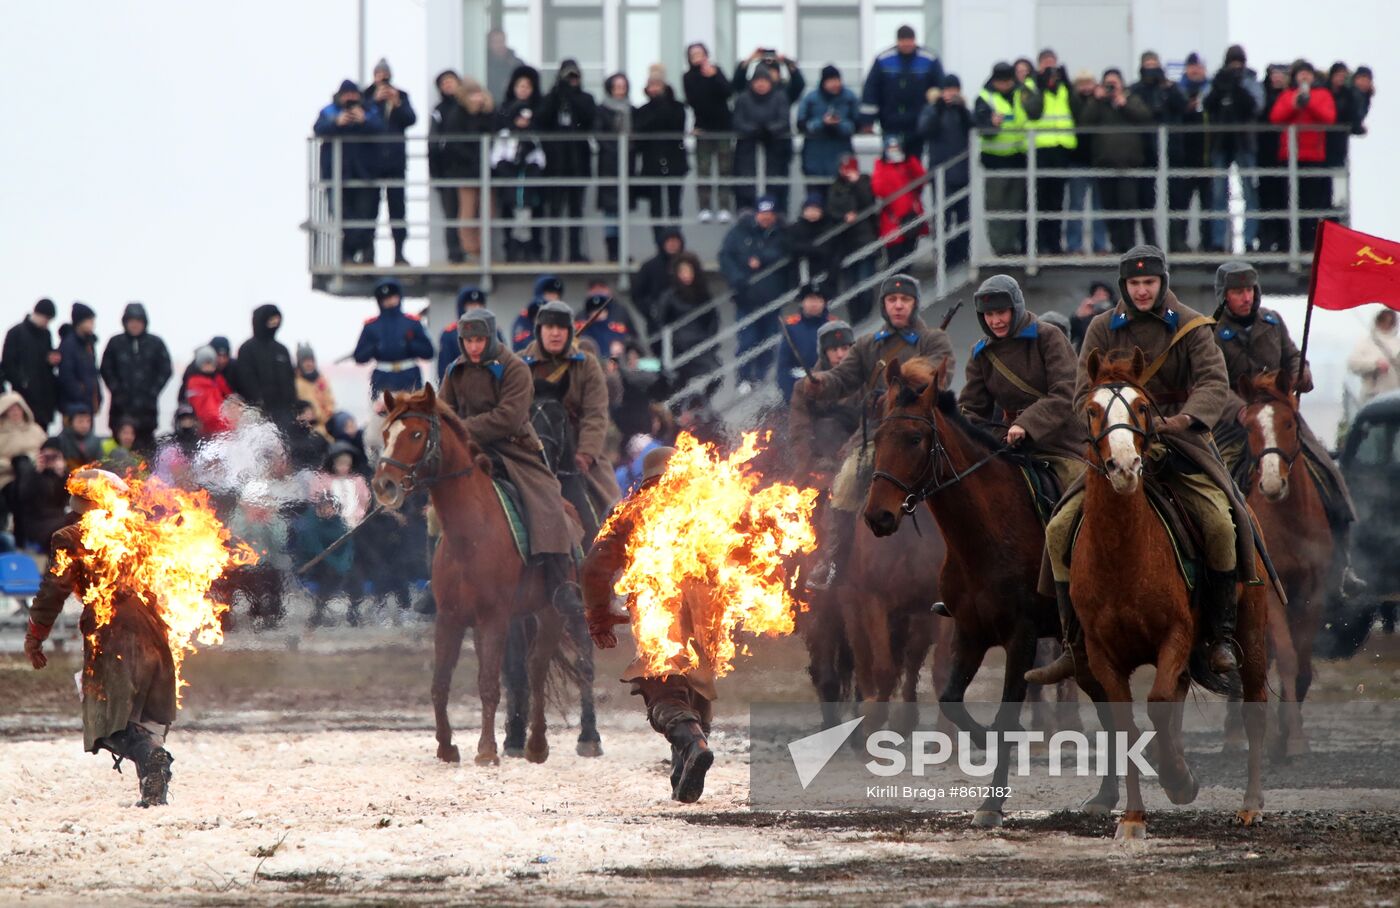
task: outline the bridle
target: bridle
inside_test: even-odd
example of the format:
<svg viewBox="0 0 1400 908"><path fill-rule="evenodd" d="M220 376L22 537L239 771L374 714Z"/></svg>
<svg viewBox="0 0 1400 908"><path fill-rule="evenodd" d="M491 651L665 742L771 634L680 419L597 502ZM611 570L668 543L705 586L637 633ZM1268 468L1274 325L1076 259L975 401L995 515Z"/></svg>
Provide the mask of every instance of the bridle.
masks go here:
<svg viewBox="0 0 1400 908"><path fill-rule="evenodd" d="M1289 452L1278 446L1271 446L1263 448L1255 454L1250 447L1248 437L1248 429L1246 425L1246 438L1244 444L1244 449L1249 461L1249 474L1250 480L1264 457L1270 454L1277 455L1291 471L1297 457L1302 453L1302 439L1298 437L1293 451ZM1261 402L1260 406L1269 403L1277 403L1290 409L1296 425L1298 414L1292 407L1291 402L1280 400L1270 400ZM1251 403L1248 408L1253 409L1255 405Z"/></svg>
<svg viewBox="0 0 1400 908"><path fill-rule="evenodd" d="M428 437L423 454L416 463L408 464L385 455L380 456L380 463L397 467L404 473L403 488L406 493L411 492L420 484L426 488L446 480L471 474L474 470L474 464L447 474L439 473L425 477L419 477L419 469L441 470L441 418L435 413L431 414L411 411L405 411L386 422L386 427L410 419L421 419L428 423Z"/></svg>
<svg viewBox="0 0 1400 908"><path fill-rule="evenodd" d="M1158 437L1154 422L1154 415L1160 416L1144 389L1130 382L1118 381L1093 386L1092 391L1107 390L1112 395L1109 404L1104 410L1106 417L1114 402L1121 402L1131 418L1132 408L1130 403L1123 392L1129 388L1142 395L1149 403L1146 428L1140 427L1131 421L1107 424L1098 434L1093 434L1090 427L1090 446L1096 463L1089 464L1106 477L1108 472L1099 444L1112 433L1119 430L1125 430L1142 438L1144 450L1151 441Z"/></svg>
<svg viewBox="0 0 1400 908"><path fill-rule="evenodd" d="M909 484L884 470L874 470L871 480L885 479L907 495L900 506L903 513L912 515L921 503L941 492L958 484L968 476L1009 449L1005 446L995 449L962 471L958 471L940 437L935 419L917 414L894 413L884 416L881 421L898 419L923 423L929 428L930 444L927 456L913 483ZM945 465L951 476L941 482L938 478L940 465Z"/></svg>

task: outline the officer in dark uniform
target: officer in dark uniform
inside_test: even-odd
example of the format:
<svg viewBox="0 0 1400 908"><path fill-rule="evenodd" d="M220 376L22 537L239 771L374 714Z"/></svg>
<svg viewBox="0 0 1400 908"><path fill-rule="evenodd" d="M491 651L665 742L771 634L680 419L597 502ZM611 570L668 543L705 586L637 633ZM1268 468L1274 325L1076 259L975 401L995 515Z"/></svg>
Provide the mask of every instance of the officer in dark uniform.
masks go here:
<svg viewBox="0 0 1400 908"><path fill-rule="evenodd" d="M363 364L374 361L376 365L371 375L371 397L378 397L383 391L412 392L423 385L423 377L417 360L432 359L434 352L430 339L418 318L402 311L402 287L395 279L385 279L375 287L374 295L380 310L379 316L366 320L353 355L354 362Z"/></svg>
<svg viewBox="0 0 1400 908"><path fill-rule="evenodd" d="M587 338L597 346L599 359L606 361L612 354L612 344L618 342L625 347L636 335L627 312L614 298L610 291L590 294L585 300L583 317L576 321L575 329L580 339ZM600 313L594 318L594 313Z"/></svg>
<svg viewBox="0 0 1400 908"><path fill-rule="evenodd" d="M540 276L536 281L533 290L533 296L528 306L522 309L513 322L511 334L511 348L515 352L523 351L534 339L534 328L535 318L541 305L551 301L562 300L565 288L561 279L551 273Z"/></svg>
<svg viewBox="0 0 1400 908"><path fill-rule="evenodd" d="M806 283L798 292L800 311L784 317L787 333L801 357L785 342L778 349L777 381L785 401L791 402L794 384L806 374L807 370L815 368L818 358L818 333L823 326L836 318L828 312L826 295L817 283Z"/></svg>
<svg viewBox="0 0 1400 908"><path fill-rule="evenodd" d="M437 373L440 385L448 369L459 354L458 347L458 326L455 320L442 331L438 346ZM456 299L456 312L458 320L469 308L484 308L487 304L487 294L476 285L466 285L460 289Z"/></svg>

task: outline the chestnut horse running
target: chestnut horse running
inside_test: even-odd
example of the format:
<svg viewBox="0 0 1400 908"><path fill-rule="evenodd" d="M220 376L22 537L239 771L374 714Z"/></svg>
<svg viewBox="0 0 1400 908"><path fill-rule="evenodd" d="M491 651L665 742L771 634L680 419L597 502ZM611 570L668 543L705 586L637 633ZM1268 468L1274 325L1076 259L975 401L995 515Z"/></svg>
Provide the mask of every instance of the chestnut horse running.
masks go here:
<svg viewBox="0 0 1400 908"><path fill-rule="evenodd" d="M1304 459L1300 440L1298 403L1292 393L1291 374L1285 370L1240 378L1238 391L1247 404L1241 421L1248 434L1248 455L1251 469L1246 490L1248 502L1257 516L1287 598L1286 608L1275 595L1269 597L1269 635L1279 677L1280 693L1277 754L1289 758L1309 752L1300 710L1312 680L1312 655L1315 638L1323 628L1329 571L1334 555L1334 544L1320 490Z"/></svg>
<svg viewBox="0 0 1400 908"><path fill-rule="evenodd" d="M1090 388L1086 406L1091 442L1091 465L1085 475L1082 523L1070 562L1070 593L1083 630L1088 664L1111 701L1114 731L1137 737L1129 677L1138 666L1155 665L1156 673L1148 699L1148 713L1157 734L1157 771L1168 798L1177 805L1193 802L1199 788L1185 760L1180 732L1181 712L1192 678L1218 693L1227 690L1226 680L1211 674L1203 659L1193 659L1198 619L1166 528L1146 496L1143 468L1148 446L1155 440L1152 399L1141 385L1146 356L1139 350L1111 352L1106 358L1094 349L1085 362ZM1267 587L1245 585L1240 603L1236 636L1242 656L1240 674L1246 706L1245 723L1249 746L1247 787L1237 819L1248 826L1262 817L1262 758L1265 721ZM1142 838L1147 832L1137 764L1129 760L1127 771L1127 804L1116 829L1116 838ZM1258 576L1266 576L1261 562Z"/></svg>
<svg viewBox="0 0 1400 908"><path fill-rule="evenodd" d="M898 529L903 518L925 502L938 525L947 550L938 585L953 617L952 664L940 698L944 714L959 728L979 738L989 730L971 717L964 706L964 694L991 647L1002 646L1007 653L1001 702L995 721L1000 747L991 789L1004 791L1011 760L1006 732L1020 730L1019 715L1029 687L1023 676L1033 665L1038 637L1053 637L1059 633L1058 611L1053 600L1037 593L1045 531L1014 455L1007 455L999 441L972 425L959 413L954 395L946 391L947 363L920 358L888 364L885 415L874 437L874 481L867 496L864 519L877 536L889 536ZM1099 792L1084 806L1090 812L1107 812L1118 801L1118 779L1112 771L1103 777ZM1002 824L1005 796L988 797L974 814L974 826L992 827ZM1086 674L1077 679L1098 706L1103 697L1092 676Z"/></svg>
<svg viewBox="0 0 1400 908"><path fill-rule="evenodd" d="M435 716L438 759L453 763L461 761L458 747L453 744L447 709L451 682L467 627L474 627L482 724L475 762L479 765L499 764L494 722L501 695L501 675L508 628L515 615L533 612L540 622L527 661L530 689L529 734L524 756L532 762L544 762L548 755L545 721L546 680L563 632L563 619L554 609L538 607L548 602L539 572L528 570L516 547L508 519L493 484L490 460L472 439L461 420L438 400L430 383L417 393L394 395L386 391L385 448L371 486L378 502L387 509L397 509L415 487L427 486L443 532L432 563L432 586L439 606L434 632L434 667L431 693Z"/></svg>

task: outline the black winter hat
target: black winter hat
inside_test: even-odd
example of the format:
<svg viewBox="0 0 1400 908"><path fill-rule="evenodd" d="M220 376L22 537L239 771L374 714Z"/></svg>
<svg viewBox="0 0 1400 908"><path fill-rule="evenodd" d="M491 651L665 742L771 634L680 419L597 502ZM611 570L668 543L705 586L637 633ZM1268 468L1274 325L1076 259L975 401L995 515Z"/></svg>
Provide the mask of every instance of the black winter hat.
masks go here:
<svg viewBox="0 0 1400 908"><path fill-rule="evenodd" d="M1247 57L1244 48L1238 44L1234 44L1229 47L1225 53L1224 62L1227 65L1233 62L1247 63Z"/></svg>
<svg viewBox="0 0 1400 908"><path fill-rule="evenodd" d="M916 33L912 26L906 24L900 26L897 31L896 36L897 39L916 39Z"/></svg>
<svg viewBox="0 0 1400 908"><path fill-rule="evenodd" d="M950 73L945 75L942 85L943 88L955 87L960 88L962 84L959 77L955 74Z"/></svg>
<svg viewBox="0 0 1400 908"><path fill-rule="evenodd" d="M231 354L231 344L227 337L221 336L214 336L209 343L209 346L213 348L216 352L226 355Z"/></svg>
<svg viewBox="0 0 1400 908"><path fill-rule="evenodd" d="M359 93L360 91L359 87L353 80L345 79L341 83L339 88L336 93L337 96L347 92L352 92Z"/></svg>
<svg viewBox="0 0 1400 908"><path fill-rule="evenodd" d="M33 311L34 313L51 319L56 317L57 311L54 302L48 298L41 298L35 305Z"/></svg>
<svg viewBox="0 0 1400 908"><path fill-rule="evenodd" d="M70 319L72 324L76 326L82 322L96 318L96 313L92 308L81 302L73 302L71 309L71 314Z"/></svg>
<svg viewBox="0 0 1400 908"><path fill-rule="evenodd" d="M831 78L841 79L841 74L838 68L833 64L827 64L821 69L819 83Z"/></svg>
<svg viewBox="0 0 1400 908"><path fill-rule="evenodd" d="M487 297L484 291L474 285L468 285L461 288L458 293L456 299L457 312L459 316L463 313L468 305L478 305L485 306L487 302Z"/></svg>
<svg viewBox="0 0 1400 908"><path fill-rule="evenodd" d="M1015 76L1015 71L1011 64L1004 61L1000 61L993 66L991 77L992 80L1010 79L1014 80Z"/></svg>
<svg viewBox="0 0 1400 908"><path fill-rule="evenodd" d="M1360 77L1373 78L1373 73L1372 68L1367 65L1359 65L1353 73L1353 78Z"/></svg>
<svg viewBox="0 0 1400 908"><path fill-rule="evenodd" d="M144 305L138 302L131 302L126 305L122 317L123 324L130 320L137 320L148 323L149 321Z"/></svg>

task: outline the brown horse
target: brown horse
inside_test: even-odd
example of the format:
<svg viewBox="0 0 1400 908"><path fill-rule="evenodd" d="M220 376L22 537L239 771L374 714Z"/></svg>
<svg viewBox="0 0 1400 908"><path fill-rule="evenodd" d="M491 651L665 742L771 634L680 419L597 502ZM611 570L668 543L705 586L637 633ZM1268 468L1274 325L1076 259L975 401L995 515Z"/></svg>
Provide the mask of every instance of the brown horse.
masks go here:
<svg viewBox="0 0 1400 908"><path fill-rule="evenodd" d="M1000 442L961 416L953 393L940 390L947 382L947 363L920 358L888 364L885 415L874 437L874 480L867 497L864 519L878 537L896 532L903 517L927 503L948 549L939 575L939 588L953 616L952 663L940 700L944 714L958 727L979 738L989 730L971 717L964 706L964 694L991 647L1002 646L1007 653L1002 702L994 721L1000 747L991 789L1005 789L1011 752L1005 732L1020 730L1019 715L1028 687L1023 674L1033 666L1038 638L1060 633L1055 601L1037 592L1045 532L1015 457L1008 454ZM1118 801L1117 775L1104 775L1100 790L1084 807L1091 812L1106 812ZM975 826L1001 825L1005 797L988 797L974 814ZM1091 675L1079 680L1096 703L1103 698Z"/></svg>
<svg viewBox="0 0 1400 908"><path fill-rule="evenodd" d="M538 607L548 602L539 572L528 570L514 543L511 528L493 484L490 460L472 439L462 421L436 398L431 383L416 393L396 395L386 392L385 447L371 487L381 507L399 509L413 488L427 486L443 532L432 564L432 585L439 608L434 631L434 668L431 694L434 708L439 760L460 762L459 749L453 744L447 709L448 695L467 626L473 627L478 664L478 685L482 708L482 725L475 762L479 765L499 764L494 722L501 695L501 675L508 630L513 616L534 611L539 625L527 661L530 688L529 735L524 754L530 762L543 762L548 756L545 721L546 680L563 631L563 619L554 609Z"/></svg>
<svg viewBox="0 0 1400 908"><path fill-rule="evenodd" d="M1112 702L1113 730L1137 738L1129 677L1137 667L1154 664L1156 671L1147 709L1157 734L1158 773L1165 791L1174 804L1193 802L1199 788L1185 760L1180 733L1181 712L1192 677L1212 691L1225 692L1228 686L1194 655L1198 621L1167 530L1146 496L1143 469L1146 450L1155 439L1152 400L1141 385L1146 362L1142 351L1116 351L1105 358L1095 349L1085 362L1091 387L1086 407L1091 440L1091 467L1085 474L1082 522L1070 564L1070 593L1084 633L1088 665ZM1249 743L1248 782L1238 819L1248 826L1259 819L1263 805L1261 776L1266 697L1266 586L1244 586L1236 634L1242 655L1240 674L1248 707L1245 722ZM1118 838L1141 838L1147 832L1137 764L1130 760L1127 769L1127 806L1115 831Z"/></svg>
<svg viewBox="0 0 1400 908"><path fill-rule="evenodd" d="M1286 608L1276 596L1270 596L1269 634L1280 682L1280 696L1277 753L1287 758L1308 753L1308 743L1302 727L1301 707L1311 683L1313 643L1324 623L1327 580L1335 549L1320 490L1306 463L1299 460L1302 449L1299 433L1300 417L1288 370L1241 377L1238 391L1247 404L1241 421L1247 431L1251 471L1247 488L1248 502L1257 515L1287 597Z"/></svg>

